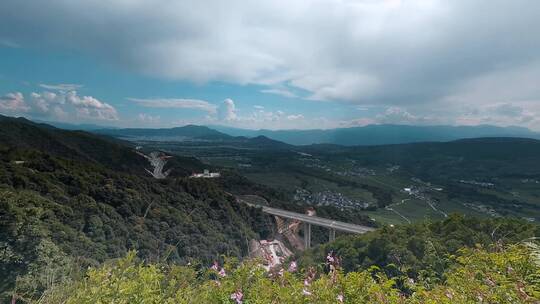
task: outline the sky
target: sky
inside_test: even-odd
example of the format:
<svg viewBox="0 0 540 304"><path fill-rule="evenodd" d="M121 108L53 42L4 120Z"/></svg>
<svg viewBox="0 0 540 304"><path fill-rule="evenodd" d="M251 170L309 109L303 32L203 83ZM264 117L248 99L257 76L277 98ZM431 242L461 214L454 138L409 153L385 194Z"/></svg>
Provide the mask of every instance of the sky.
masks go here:
<svg viewBox="0 0 540 304"><path fill-rule="evenodd" d="M217 1L207 0L185 1L155 0L47 0L1 0L0 5L0 114L79 124L88 123L118 127L169 127L189 124L218 125L254 129L303 129L349 127L375 124L523 126L540 132L540 0L459 0L447 1L409 0Z"/></svg>

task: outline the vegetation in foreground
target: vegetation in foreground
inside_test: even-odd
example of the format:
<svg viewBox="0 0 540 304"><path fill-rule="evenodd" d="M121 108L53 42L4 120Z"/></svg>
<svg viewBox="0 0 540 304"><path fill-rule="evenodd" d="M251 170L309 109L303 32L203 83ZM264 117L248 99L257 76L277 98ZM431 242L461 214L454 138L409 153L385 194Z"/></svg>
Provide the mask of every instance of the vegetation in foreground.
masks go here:
<svg viewBox="0 0 540 304"><path fill-rule="evenodd" d="M124 258L107 264L101 267L89 269L84 279L52 287L36 303L238 303L444 303L540 303L540 267L536 249L527 248L523 245L515 245L502 249L461 249L457 255L451 257L455 264L446 272L446 281L434 285L422 280L417 281L407 280L404 288L397 288L396 279L390 279L375 266L365 271L344 273L339 266L330 262L329 272L318 272L311 268L306 271L296 272L294 267L274 273L268 273L253 261L240 264L233 261L215 269L188 266L145 264L137 260L133 251Z"/></svg>

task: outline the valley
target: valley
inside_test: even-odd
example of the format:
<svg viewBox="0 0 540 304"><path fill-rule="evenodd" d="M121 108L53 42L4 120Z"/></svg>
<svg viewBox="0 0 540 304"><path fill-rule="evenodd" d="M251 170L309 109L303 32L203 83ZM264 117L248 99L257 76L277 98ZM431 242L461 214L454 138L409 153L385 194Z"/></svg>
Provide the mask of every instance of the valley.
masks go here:
<svg viewBox="0 0 540 304"><path fill-rule="evenodd" d="M0 248L5 253L0 262L1 272L9 274L0 280L1 298L32 303L58 283L67 284L81 279L81 269L104 266L111 261L136 250L136 255L149 264L166 265L205 265L226 263L232 258L249 263L256 260L269 273L288 271L315 271L313 267L325 259L328 252L337 252L343 260L343 269L348 272L378 266L392 278L396 250L405 253L399 259L415 270L406 274L419 280L418 271L429 268L431 262L423 256L429 252L418 239L423 233L437 243L439 250L451 253L478 243L489 245L492 241L488 235L510 242L534 236L538 228L538 182L537 152L540 148L538 141L517 139L479 139L453 142L361 147L327 145L293 146L263 137L234 137L201 127L178 128L183 134L180 141L158 135L122 135L119 128L113 137L100 129L94 134L78 131L67 131L27 120L0 116ZM509 146L520 146L519 152L508 154L503 149ZM429 276L438 279L447 272L440 270ZM217 268L219 277L234 269ZM450 236L440 229L452 231Z"/></svg>
<svg viewBox="0 0 540 304"><path fill-rule="evenodd" d="M515 138L492 138L461 140L452 142L350 147L331 145L292 146L266 138L234 138L224 134L217 140L191 140L187 137L180 141L162 141L158 138L133 139L137 144L162 150L172 154L187 157L196 157L208 166L236 172L256 183L263 184L283 194L286 201L311 206L331 206L343 211L353 209L382 223L400 224L427 219L443 219L453 212L485 217L513 216L532 221L540 221L540 189L535 182L540 174L540 141ZM520 152L512 153L512 146L516 147Z"/></svg>

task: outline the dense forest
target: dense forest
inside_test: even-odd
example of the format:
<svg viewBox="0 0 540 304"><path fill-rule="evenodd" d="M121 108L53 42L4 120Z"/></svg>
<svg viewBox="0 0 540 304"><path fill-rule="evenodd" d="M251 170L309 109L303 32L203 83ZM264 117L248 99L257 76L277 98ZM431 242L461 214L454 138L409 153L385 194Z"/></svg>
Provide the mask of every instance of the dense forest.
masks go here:
<svg viewBox="0 0 540 304"><path fill-rule="evenodd" d="M312 265L323 265L328 252L332 252L340 257L344 272L364 270L373 267L377 267L389 277L395 278L399 282L403 283L405 279L421 280L432 282L443 282L447 271L454 262L452 257L464 248L480 248L496 250L511 245L531 240L540 235L540 226L520 220L508 218L488 219L482 219L454 214L447 219L440 221L424 221L419 223L397 226L385 226L371 233L363 235L350 235L342 237L331 243L327 243L305 252L299 257L301 264L306 267Z"/></svg>
<svg viewBox="0 0 540 304"><path fill-rule="evenodd" d="M0 263L0 290L5 293L15 287L39 292L44 288L35 277L50 267L67 270L66 263L74 263L84 268L123 255L129 250L136 250L145 260L157 262L164 260L180 262L194 259L208 262L222 255L241 257L246 255L248 239L263 238L270 234L269 219L257 209L238 204L215 183L205 180L196 180L179 177L162 180L151 179L143 169L147 164L146 160L121 143L81 132L71 132L48 128L28 122L9 119L1 121L0 136ZM202 165L193 159L188 163L195 167ZM188 168L173 163L176 171Z"/></svg>

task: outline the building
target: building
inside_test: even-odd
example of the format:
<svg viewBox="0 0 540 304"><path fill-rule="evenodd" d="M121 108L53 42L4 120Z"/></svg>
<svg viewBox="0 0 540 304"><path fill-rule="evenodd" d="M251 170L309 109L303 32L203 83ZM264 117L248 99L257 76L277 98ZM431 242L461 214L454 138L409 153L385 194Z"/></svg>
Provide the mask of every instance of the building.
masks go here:
<svg viewBox="0 0 540 304"><path fill-rule="evenodd" d="M194 173L189 177L192 178L216 178L220 177L220 173L218 172L211 172L207 169L206 169L202 172L204 173Z"/></svg>

